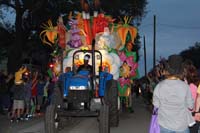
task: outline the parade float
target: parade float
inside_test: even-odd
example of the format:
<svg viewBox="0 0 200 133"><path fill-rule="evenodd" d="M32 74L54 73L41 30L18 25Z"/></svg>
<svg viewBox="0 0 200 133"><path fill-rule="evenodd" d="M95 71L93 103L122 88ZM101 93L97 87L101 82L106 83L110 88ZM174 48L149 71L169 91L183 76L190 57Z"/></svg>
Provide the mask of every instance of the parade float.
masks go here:
<svg viewBox="0 0 200 133"><path fill-rule="evenodd" d="M83 58L84 54L80 54L75 57L77 57L74 62L75 66L72 62L73 54L78 50L92 50L92 40L95 39L95 49L100 51L102 55L102 71L106 71L112 74L114 79L118 81L118 94L121 100L125 103L127 108L131 106L131 102L130 98L131 94L131 84L133 84L135 79L139 78L137 58L136 51L133 51L134 43L135 39L137 35L137 29L131 25L133 18L126 16L123 18L121 18L121 21L116 23L114 17L100 13L94 12L93 17L88 13L83 12L81 13L70 13L68 22L65 25L61 16L58 18L57 25L52 24L51 20L43 24L43 30L40 35L41 39L44 44L51 46L54 50L52 54L53 58L53 67L48 71L55 81L58 79L59 75L63 73L68 67L68 70L72 70L72 67L78 68L83 62ZM95 66L95 70L97 74L99 70L99 66L100 62L96 59ZM94 57L97 58L99 57L97 56ZM88 62L91 64L93 62Z"/></svg>

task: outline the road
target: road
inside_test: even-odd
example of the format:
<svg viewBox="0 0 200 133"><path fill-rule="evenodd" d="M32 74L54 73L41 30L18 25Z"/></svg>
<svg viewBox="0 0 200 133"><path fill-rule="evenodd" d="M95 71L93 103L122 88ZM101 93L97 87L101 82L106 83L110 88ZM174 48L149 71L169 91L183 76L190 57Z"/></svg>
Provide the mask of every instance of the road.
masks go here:
<svg viewBox="0 0 200 133"><path fill-rule="evenodd" d="M126 112L120 113L120 120L119 127L111 128L111 133L147 133L148 131L150 120L151 114L147 107L144 103L142 99L143 98L138 98L134 100L134 113L130 113ZM22 121L18 123L10 123L8 119L4 116L0 116L0 133L44 133L44 119L43 117L37 118L27 121ZM63 125L64 128L58 133L98 133L98 125L97 118L93 117L88 117L90 118L72 118L70 122L71 123L67 122Z"/></svg>

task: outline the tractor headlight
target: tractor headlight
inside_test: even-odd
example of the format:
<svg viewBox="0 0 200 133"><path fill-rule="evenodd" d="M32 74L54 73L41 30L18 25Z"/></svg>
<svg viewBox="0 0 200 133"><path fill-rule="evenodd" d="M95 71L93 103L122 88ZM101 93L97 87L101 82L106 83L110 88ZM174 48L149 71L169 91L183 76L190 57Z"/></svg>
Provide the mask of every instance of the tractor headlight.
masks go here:
<svg viewBox="0 0 200 133"><path fill-rule="evenodd" d="M76 90L76 86L70 86L69 89L72 90Z"/></svg>
<svg viewBox="0 0 200 133"><path fill-rule="evenodd" d="M70 86L69 89L72 90L86 90L87 88L87 86Z"/></svg>

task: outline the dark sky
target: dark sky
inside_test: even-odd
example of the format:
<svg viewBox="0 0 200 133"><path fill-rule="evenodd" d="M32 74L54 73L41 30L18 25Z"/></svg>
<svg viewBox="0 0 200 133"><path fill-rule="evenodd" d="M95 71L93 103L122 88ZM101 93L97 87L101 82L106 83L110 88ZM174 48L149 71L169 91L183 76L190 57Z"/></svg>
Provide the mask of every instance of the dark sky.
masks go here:
<svg viewBox="0 0 200 133"><path fill-rule="evenodd" d="M190 47L188 46L193 46L195 42L200 42L200 7L200 0L190 0L192 1L186 0L148 0L149 4L148 3L147 10L148 12L142 22L142 24L139 28L139 33L140 31L141 36L145 36L146 40L147 58L147 68L148 70L152 69L153 65L153 16L156 15L156 59L158 60L160 56L163 57L167 58L169 55L174 54L178 54L183 50L184 50ZM142 46L140 53L141 59L139 63L140 71L141 75L144 75L144 65L143 42L143 38L141 38Z"/></svg>

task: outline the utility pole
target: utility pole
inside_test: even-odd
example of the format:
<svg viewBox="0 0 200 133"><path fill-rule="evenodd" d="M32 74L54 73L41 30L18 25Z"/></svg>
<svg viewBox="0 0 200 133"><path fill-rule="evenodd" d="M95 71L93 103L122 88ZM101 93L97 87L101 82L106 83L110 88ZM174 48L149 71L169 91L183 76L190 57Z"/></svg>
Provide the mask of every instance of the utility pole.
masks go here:
<svg viewBox="0 0 200 133"><path fill-rule="evenodd" d="M146 45L145 36L143 37L144 45L144 64L145 76L147 76L147 71L146 58Z"/></svg>
<svg viewBox="0 0 200 133"><path fill-rule="evenodd" d="M153 33L154 31L153 38L153 69L156 65L156 15L154 15L154 26L153 30L154 28Z"/></svg>

